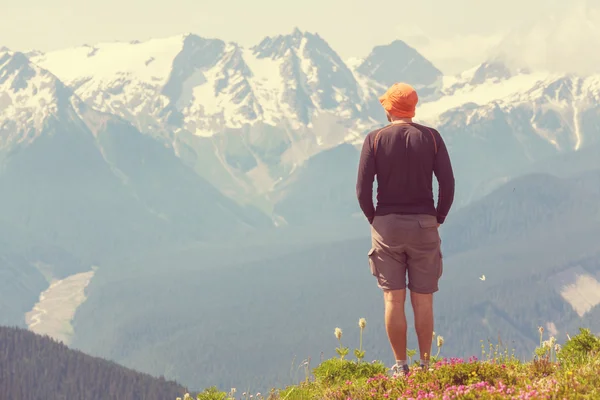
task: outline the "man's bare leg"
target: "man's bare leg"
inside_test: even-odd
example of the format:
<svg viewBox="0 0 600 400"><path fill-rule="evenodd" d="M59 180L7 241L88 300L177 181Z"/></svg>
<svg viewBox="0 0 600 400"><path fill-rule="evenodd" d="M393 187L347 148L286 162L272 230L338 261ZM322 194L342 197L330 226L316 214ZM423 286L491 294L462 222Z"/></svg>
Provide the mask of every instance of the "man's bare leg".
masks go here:
<svg viewBox="0 0 600 400"><path fill-rule="evenodd" d="M386 331L396 360L407 360L407 325L405 311L406 288L399 290L384 291L385 313L385 319Z"/></svg>
<svg viewBox="0 0 600 400"><path fill-rule="evenodd" d="M411 303L413 308L415 321L415 326L419 347L421 360L428 363L432 346L434 324L433 311L433 294L422 294L411 292Z"/></svg>

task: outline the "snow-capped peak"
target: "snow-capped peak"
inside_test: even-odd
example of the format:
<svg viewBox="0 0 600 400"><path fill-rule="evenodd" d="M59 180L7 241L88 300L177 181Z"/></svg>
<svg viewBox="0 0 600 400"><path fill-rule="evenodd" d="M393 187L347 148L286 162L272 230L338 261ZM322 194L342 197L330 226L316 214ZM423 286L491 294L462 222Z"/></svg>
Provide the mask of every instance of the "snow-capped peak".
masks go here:
<svg viewBox="0 0 600 400"><path fill-rule="evenodd" d="M304 32L296 27L291 34L266 37L257 45L251 48L252 52L259 58L279 58L284 56L294 50L298 50L304 45L303 42L308 41L314 46L327 47L329 52L336 53L329 46L326 41L322 39L319 35L308 32Z"/></svg>
<svg viewBox="0 0 600 400"><path fill-rule="evenodd" d="M55 51L33 57L34 62L38 63L56 74L69 85L77 84L82 81L91 78L95 80L110 81L120 77L135 76L139 81L147 83L166 83L172 68L173 59L182 50L185 39L190 35L179 35L161 39L154 39L144 42L133 43L120 42L102 43L92 46L86 45L78 47Z"/></svg>
<svg viewBox="0 0 600 400"><path fill-rule="evenodd" d="M5 51L0 53L0 140L0 148L14 142L30 141L39 135L48 117L52 115L57 116L60 111L70 104L72 91L59 81L54 75L32 63L23 53Z"/></svg>
<svg viewBox="0 0 600 400"><path fill-rule="evenodd" d="M264 38L261 43L251 49L251 54L247 59L262 70L270 64L269 70L277 71L280 78L278 85L282 96L278 101L284 105L283 112L289 116L295 116L294 120L295 124L310 125L315 113L329 112L334 111L343 118L358 117L357 105L361 103L358 93L357 83L351 71L328 43L317 34L303 32L296 28L290 35L282 35ZM257 73L264 77L264 73Z"/></svg>

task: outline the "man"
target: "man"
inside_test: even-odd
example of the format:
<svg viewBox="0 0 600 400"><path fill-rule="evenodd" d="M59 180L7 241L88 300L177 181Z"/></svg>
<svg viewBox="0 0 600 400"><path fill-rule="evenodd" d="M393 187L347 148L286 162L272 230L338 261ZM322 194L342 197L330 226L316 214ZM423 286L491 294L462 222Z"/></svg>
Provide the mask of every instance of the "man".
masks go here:
<svg viewBox="0 0 600 400"><path fill-rule="evenodd" d="M440 238L438 228L444 222L453 202L455 181L449 155L443 140L437 130L412 122L419 96L409 84L396 83L379 100L385 110L390 124L383 128L369 133L365 139L360 158L357 183L357 194L360 206L371 226L372 247L368 254L370 268L384 294L386 331L397 363L392 367L395 376L409 372L407 361L407 326L405 312L406 288L410 290L411 303L413 307L422 368L428 368L433 336L433 295L438 289L438 282L443 270ZM437 208L434 203L432 183L433 173L438 180L439 192ZM373 203L373 182L377 175L377 209Z"/></svg>

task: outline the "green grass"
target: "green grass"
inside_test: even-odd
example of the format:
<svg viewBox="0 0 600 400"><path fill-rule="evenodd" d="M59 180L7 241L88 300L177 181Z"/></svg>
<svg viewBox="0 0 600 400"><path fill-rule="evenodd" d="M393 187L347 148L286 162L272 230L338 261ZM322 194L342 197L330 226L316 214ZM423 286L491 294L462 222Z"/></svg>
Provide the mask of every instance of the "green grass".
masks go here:
<svg viewBox="0 0 600 400"><path fill-rule="evenodd" d="M456 399L600 399L600 338L585 329L562 345L556 343L555 337L544 338L544 328L539 328L540 346L533 350L531 361L522 361L500 345L486 347L482 344L481 357L472 357L467 360L440 357L444 342L439 335L434 344L437 355L433 356L429 370L421 370L413 360L411 370L408 376L392 377L385 365L379 361L363 362L362 337L364 321L362 319L360 347L354 351L357 359L346 359L350 349L342 346L341 330L335 329L335 335L340 345L336 350L339 356L322 362L311 371L305 361L305 379L296 385L280 389L273 389L267 394L240 392L233 388L227 393L213 387L195 395L198 400L290 400L319 399L323 400ZM192 395L186 395L183 399L192 399ZM415 350L409 350L411 356Z"/></svg>

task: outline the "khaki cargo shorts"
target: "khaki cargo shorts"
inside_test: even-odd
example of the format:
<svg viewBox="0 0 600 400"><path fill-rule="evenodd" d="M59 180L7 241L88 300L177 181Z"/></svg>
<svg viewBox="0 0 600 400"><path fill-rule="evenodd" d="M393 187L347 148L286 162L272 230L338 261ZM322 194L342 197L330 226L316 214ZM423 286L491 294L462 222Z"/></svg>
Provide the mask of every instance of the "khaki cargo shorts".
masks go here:
<svg viewBox="0 0 600 400"><path fill-rule="evenodd" d="M408 289L416 293L429 294L438 291L438 283L443 271L443 263L441 249L441 241L438 230L436 217L429 215L408 215L390 214L383 216L376 216L371 226L372 242L372 247L368 254L369 262L372 274L377 278L378 286L384 290L391 290ZM408 286L406 281L408 275Z"/></svg>

